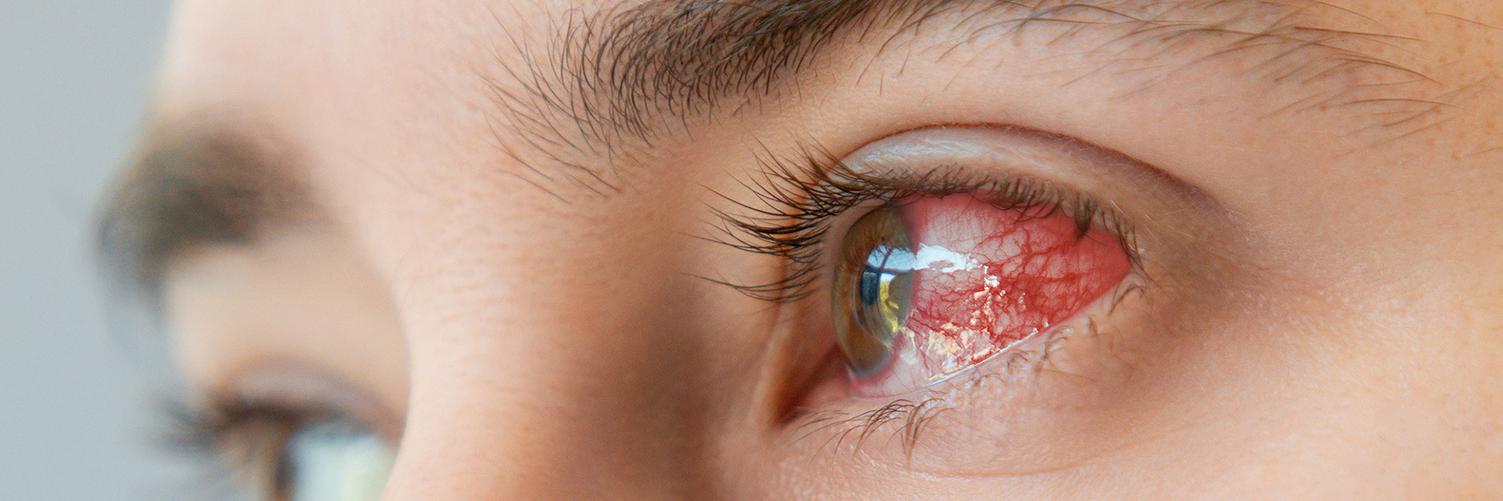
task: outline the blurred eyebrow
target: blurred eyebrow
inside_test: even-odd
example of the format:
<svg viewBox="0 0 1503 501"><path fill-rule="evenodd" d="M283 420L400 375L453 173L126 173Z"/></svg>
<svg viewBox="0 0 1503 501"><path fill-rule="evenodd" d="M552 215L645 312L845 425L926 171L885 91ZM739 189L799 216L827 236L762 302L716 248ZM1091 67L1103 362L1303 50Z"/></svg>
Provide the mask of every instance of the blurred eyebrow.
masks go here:
<svg viewBox="0 0 1503 501"><path fill-rule="evenodd" d="M220 124L155 123L148 127L135 158L105 202L96 230L97 251L113 285L142 293L142 297L156 306L165 273L173 260L198 247L210 245L250 245L270 226L314 219L316 215L310 200L289 173L294 162L287 144L268 136L266 132L251 133L244 128Z"/></svg>
<svg viewBox="0 0 1503 501"><path fill-rule="evenodd" d="M1102 60L1099 66L1082 70L1080 79L1098 75L1131 75L1149 86L1165 81L1195 63L1230 57L1246 58L1246 78L1259 77L1272 88L1305 89L1288 99L1286 110L1364 108L1375 123L1398 128L1434 124L1427 118L1447 107L1443 101L1381 94L1395 86L1434 80L1378 54L1403 53L1414 38L1385 33L1376 21L1358 12L1319 0L777 0L723 1L656 0L626 8L608 8L598 12L570 11L553 25L555 38L539 52L512 38L512 46L527 57L522 68L499 57L500 77L488 77L498 110L495 127L504 151L531 169L538 186L566 179L599 193L613 189L600 162L647 147L671 133L689 131L691 120L729 107L733 112L783 91L791 76L809 69L832 46L849 40L880 53L915 44L901 35L945 31L957 48L1004 37L1042 34L1050 46L1085 35L1108 41L1084 50ZM554 164L546 169L535 165L540 158Z"/></svg>

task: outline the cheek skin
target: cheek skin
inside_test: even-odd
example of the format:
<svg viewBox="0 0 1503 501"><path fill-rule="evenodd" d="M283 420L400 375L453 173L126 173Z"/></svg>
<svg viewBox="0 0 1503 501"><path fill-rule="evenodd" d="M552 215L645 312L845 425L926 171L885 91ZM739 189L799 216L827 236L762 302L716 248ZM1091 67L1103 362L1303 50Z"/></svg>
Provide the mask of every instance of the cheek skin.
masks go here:
<svg viewBox="0 0 1503 501"><path fill-rule="evenodd" d="M1073 218L1062 213L1043 215L1016 209L1000 209L965 194L916 200L901 209L918 247L918 268L914 273L911 308L904 333L912 353L931 376L945 375L979 363L1021 340L1069 318L1116 286L1129 271L1129 261L1118 240L1105 229L1093 228L1082 237Z"/></svg>

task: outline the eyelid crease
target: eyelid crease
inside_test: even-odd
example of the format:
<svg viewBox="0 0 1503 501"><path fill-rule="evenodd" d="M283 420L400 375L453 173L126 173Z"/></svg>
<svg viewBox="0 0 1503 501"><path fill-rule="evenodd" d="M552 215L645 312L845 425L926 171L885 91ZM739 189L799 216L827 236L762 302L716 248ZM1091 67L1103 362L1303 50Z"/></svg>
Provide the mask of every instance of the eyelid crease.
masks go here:
<svg viewBox="0 0 1503 501"><path fill-rule="evenodd" d="M392 408L347 379L315 366L295 360L270 359L242 369L226 379L228 386L212 389L207 396L208 403L245 402L300 409L316 417L344 417L360 423L392 443L398 443L402 432L404 419L401 410Z"/></svg>
<svg viewBox="0 0 1503 501"><path fill-rule="evenodd" d="M490 121L499 148L523 165L522 181L547 191L577 187L604 197L617 190L616 165L638 164L660 144L692 129L696 121L719 112L736 113L778 99L790 80L846 41L862 47L861 57L872 57L862 76L882 55L898 52L937 26L951 34L935 48L940 59L981 39L1043 33L1045 45L1085 37L1080 51L1098 58L1077 81L1100 73L1114 79L1142 69L1157 69L1143 78L1143 90L1163 84L1187 67L1230 57L1246 58L1245 72L1274 87L1299 88L1284 111L1295 112L1336 108L1377 97L1428 96L1439 81L1413 68L1408 44L1422 43L1413 36L1393 32L1365 14L1327 3L1255 0L1162 2L1119 0L1077 2L994 0L789 0L758 2L698 2L655 0L622 8L570 9L536 45L502 29L512 47L493 47L494 54L522 54L519 61L497 56L481 77L493 98ZM1409 81L1429 86L1402 94L1388 88ZM1434 108L1421 106L1416 112L1425 115ZM506 17L491 12L501 26Z"/></svg>

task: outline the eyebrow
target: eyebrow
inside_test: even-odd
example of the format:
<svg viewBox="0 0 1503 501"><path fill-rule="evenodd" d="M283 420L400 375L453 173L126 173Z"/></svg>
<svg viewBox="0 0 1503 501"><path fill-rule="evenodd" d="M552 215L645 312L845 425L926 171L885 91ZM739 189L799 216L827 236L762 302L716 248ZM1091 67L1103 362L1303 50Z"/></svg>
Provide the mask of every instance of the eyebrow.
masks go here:
<svg viewBox="0 0 1503 501"><path fill-rule="evenodd" d="M148 128L132 161L104 204L96 229L97 253L113 287L138 293L151 306L157 308L165 273L174 260L191 250L206 245L252 245L268 227L316 220L319 212L292 173L297 161L288 143L270 136L262 126L255 132L225 123L158 123Z"/></svg>
<svg viewBox="0 0 1503 501"><path fill-rule="evenodd" d="M1365 15L1318 0L775 0L715 1L654 0L592 12L568 10L548 44L536 52L515 37L508 40L526 63L518 68L497 57L501 78L482 74L497 105L495 133L503 151L529 170L523 179L556 196L562 182L605 196L620 188L611 181L610 166L689 128L696 118L744 109L783 93L791 76L810 69L828 50L845 42L872 47L871 59L910 44L901 37L931 30L947 30L956 46L1043 33L1051 44L1106 33L1108 42L1088 49L1109 59L1083 76L1135 73L1132 65L1161 58L1177 48L1202 47L1207 54L1184 64L1232 55L1251 58L1248 72L1275 86L1312 87L1319 80L1359 74L1366 78L1342 81L1370 90L1429 77L1373 53L1376 49L1401 47L1414 39L1385 33ZM235 127L219 123L160 123L149 128L134 162L106 204L97 229L98 252L115 283L143 291L155 298L170 262L195 247L214 244L248 245L270 227L320 218L317 207L291 174L298 162L287 141L268 135L266 127ZM1448 104L1438 100L1388 98L1337 88L1291 99L1290 108L1318 107L1343 98L1348 105L1385 104L1378 115L1394 126L1427 127ZM1173 76L1176 67L1157 69L1148 84Z"/></svg>
<svg viewBox="0 0 1503 501"><path fill-rule="evenodd" d="M735 113L779 95L793 76L811 68L831 47L847 42L874 47L870 58L913 44L902 36L947 29L955 48L984 41L1039 35L1050 45L1101 35L1109 41L1084 50L1103 59L1100 65L1083 71L1077 82L1093 76L1133 75L1149 86L1160 84L1198 63L1236 56L1249 62L1240 78L1259 78L1272 88L1300 89L1280 111L1363 107L1375 124L1396 129L1395 136L1435 125L1447 101L1385 94L1404 84L1436 83L1430 77L1381 54L1406 52L1418 39L1384 32L1377 22L1362 13L1319 0L798 0L720 1L655 0L627 8L607 8L596 12L568 11L552 41L539 51L510 37L510 50L525 53L523 67L497 57L501 77L488 77L496 106L495 127L502 150L530 170L528 182L548 190L565 180L601 195L618 188L607 181L618 157L632 157L674 134L693 129L692 121L721 112ZM1200 51L1177 65L1175 51Z"/></svg>

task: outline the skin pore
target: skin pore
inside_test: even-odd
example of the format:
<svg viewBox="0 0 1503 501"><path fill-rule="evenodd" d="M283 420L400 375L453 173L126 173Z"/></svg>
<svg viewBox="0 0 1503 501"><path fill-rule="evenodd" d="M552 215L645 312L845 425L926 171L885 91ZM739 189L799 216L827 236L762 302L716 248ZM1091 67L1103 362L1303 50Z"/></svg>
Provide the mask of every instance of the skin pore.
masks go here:
<svg viewBox="0 0 1503 501"><path fill-rule="evenodd" d="M1483 498L1503 495L1503 238L1503 62L1503 4L1484 0L1003 1L531 2L218 2L178 1L152 128L106 219L105 244L148 294L156 295L198 403L233 396L333 408L364 424L399 450L383 499L687 498ZM1003 184L1089 203L1106 215L1092 231L1118 233L1135 264L1121 285L1016 351L899 397L866 398L851 392L835 341L830 289L846 231L884 199L854 197L844 210L809 217L809 179L829 181L837 160L853 179L898 185L958 179L941 194ZM765 233L802 216L815 221L798 250ZM871 188L853 180L842 194Z"/></svg>

